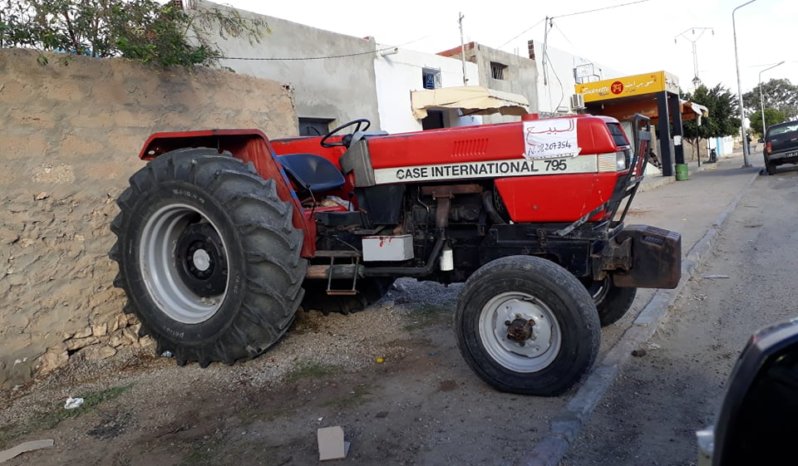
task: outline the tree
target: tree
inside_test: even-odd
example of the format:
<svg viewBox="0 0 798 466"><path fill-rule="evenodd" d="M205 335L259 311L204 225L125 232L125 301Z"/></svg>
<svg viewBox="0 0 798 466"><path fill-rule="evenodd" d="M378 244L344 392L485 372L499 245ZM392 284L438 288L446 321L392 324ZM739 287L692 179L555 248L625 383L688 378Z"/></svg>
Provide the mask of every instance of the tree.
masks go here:
<svg viewBox="0 0 798 466"><path fill-rule="evenodd" d="M699 156L699 140L714 137L722 137L736 134L739 130L741 125L740 120L737 116L739 107L736 97L730 91L719 84L710 89L703 84L696 88L693 94L687 93L684 99L706 106L708 110L708 116L702 118L699 126L697 120L686 121L683 125L683 137L691 143Z"/></svg>
<svg viewBox="0 0 798 466"><path fill-rule="evenodd" d="M788 119L785 113L777 109L771 108L765 108L764 110L767 127L780 123ZM750 115L750 123L753 131L763 137L764 137L761 112L757 111Z"/></svg>
<svg viewBox="0 0 798 466"><path fill-rule="evenodd" d="M773 109L778 111L783 115L783 119L790 119L798 114L798 86L792 85L788 79L772 79L762 83L743 95L747 113L761 112L760 105L760 86L765 109Z"/></svg>
<svg viewBox="0 0 798 466"><path fill-rule="evenodd" d="M166 66L210 65L221 57L221 53L212 42L210 31L217 32L222 36L245 36L258 43L266 26L264 21L242 18L236 10L213 8L186 11L169 3L161 5L153 0L0 0L0 47L24 47L96 57L123 57Z"/></svg>

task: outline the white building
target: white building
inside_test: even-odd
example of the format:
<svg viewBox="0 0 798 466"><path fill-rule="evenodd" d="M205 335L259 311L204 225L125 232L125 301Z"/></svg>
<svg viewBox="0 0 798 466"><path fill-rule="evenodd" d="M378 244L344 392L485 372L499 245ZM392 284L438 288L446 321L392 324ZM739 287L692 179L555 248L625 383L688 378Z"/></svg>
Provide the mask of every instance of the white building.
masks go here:
<svg viewBox="0 0 798 466"><path fill-rule="evenodd" d="M544 59L542 43L535 42L534 47L536 60L538 64L537 95L538 110L541 114L560 113L567 113L572 111L570 101L578 78L579 83L597 81L616 76L624 76L631 73L607 67L580 56L548 46L546 59Z"/></svg>
<svg viewBox="0 0 798 466"><path fill-rule="evenodd" d="M453 58L401 49L385 50L387 46L378 46L378 50L384 50L375 57L374 65L377 93L378 110L382 129L392 133L424 130L423 121L415 119L412 109L411 92L424 89L463 86L463 66L461 61ZM455 109L442 110L430 112L430 117L443 119L442 126L447 127L481 124L482 120L481 116L461 116L461 112ZM465 62L465 71L470 84L476 84L480 80L476 63Z"/></svg>

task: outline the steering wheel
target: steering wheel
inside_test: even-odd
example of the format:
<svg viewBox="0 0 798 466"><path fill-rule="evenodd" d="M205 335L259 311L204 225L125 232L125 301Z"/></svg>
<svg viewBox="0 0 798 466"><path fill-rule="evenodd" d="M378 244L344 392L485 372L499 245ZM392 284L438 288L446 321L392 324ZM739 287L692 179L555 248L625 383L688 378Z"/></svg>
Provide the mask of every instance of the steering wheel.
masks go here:
<svg viewBox="0 0 798 466"><path fill-rule="evenodd" d="M349 141L344 138L339 142L328 142L328 140L350 126L354 126L354 130L349 134L353 134L359 131L366 131L371 125L370 120L363 118L350 121L342 125L337 127L326 134L320 141L320 145L325 148L340 146L349 147Z"/></svg>

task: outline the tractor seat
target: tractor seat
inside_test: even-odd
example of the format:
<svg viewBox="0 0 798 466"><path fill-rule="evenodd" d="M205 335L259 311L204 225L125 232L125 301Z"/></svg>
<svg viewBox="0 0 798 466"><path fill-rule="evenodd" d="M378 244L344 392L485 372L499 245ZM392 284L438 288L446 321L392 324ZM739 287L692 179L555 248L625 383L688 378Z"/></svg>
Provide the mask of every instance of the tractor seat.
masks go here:
<svg viewBox="0 0 798 466"><path fill-rule="evenodd" d="M304 189L308 191L313 195L339 188L344 185L345 179L340 170L332 163L328 160L315 154L300 153L298 154L289 154L276 157L277 159L289 176Z"/></svg>

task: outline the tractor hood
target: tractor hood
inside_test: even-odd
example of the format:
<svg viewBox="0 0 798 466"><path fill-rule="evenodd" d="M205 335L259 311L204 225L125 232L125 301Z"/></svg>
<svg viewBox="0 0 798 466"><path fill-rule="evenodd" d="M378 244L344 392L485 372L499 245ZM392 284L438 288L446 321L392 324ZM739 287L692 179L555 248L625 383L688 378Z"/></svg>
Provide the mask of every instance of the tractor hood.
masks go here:
<svg viewBox="0 0 798 466"><path fill-rule="evenodd" d="M497 113L504 115L523 115L528 113L529 103L525 96L495 90L479 86L469 86L465 87L451 87L427 90L411 91L411 98L414 117L419 120L427 117L427 109L439 108L462 109L464 114L473 115L486 115Z"/></svg>

